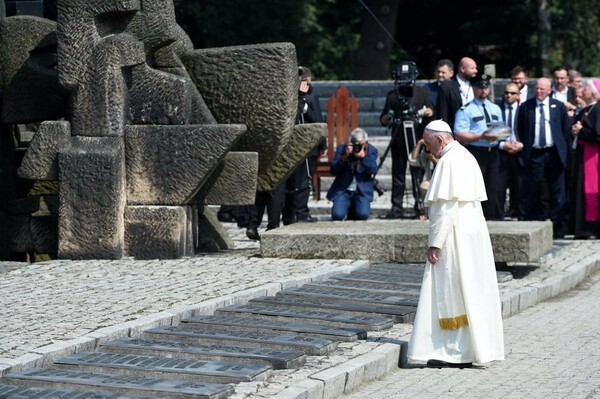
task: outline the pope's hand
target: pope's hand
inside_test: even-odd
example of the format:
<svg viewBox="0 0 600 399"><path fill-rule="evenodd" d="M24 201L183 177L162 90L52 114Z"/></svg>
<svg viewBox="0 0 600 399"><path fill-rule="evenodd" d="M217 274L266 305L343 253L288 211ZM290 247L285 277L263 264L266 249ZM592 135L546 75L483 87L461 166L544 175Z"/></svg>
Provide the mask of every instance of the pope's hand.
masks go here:
<svg viewBox="0 0 600 399"><path fill-rule="evenodd" d="M429 247L427 253L427 258L429 262L433 265L435 265L439 258L439 253L440 249L435 247Z"/></svg>

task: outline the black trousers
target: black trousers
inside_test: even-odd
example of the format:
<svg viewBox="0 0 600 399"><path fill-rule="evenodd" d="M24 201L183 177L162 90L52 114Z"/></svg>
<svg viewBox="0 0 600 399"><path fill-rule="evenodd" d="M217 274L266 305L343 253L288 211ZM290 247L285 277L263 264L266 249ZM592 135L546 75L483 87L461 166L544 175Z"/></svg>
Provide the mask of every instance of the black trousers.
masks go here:
<svg viewBox="0 0 600 399"><path fill-rule="evenodd" d="M542 191L542 182L546 181L549 197L549 208L548 213L553 225L555 235L559 235L563 233L563 225L565 214L566 195L565 168L559 158L558 151L553 147L542 149L533 149L530 161L526 168L523 189L523 194L525 198L525 220L544 220L545 216L541 205Z"/></svg>
<svg viewBox="0 0 600 399"><path fill-rule="evenodd" d="M284 198L284 192L285 184L279 184L274 190L269 192L257 191L256 194L254 209L251 210L251 217L249 227L259 228L264 215L265 209L267 210L268 223L267 224L267 230L273 229L280 226L281 215Z"/></svg>
<svg viewBox="0 0 600 399"><path fill-rule="evenodd" d="M391 195L392 211L396 211L400 212L403 208L403 202L406 186L406 176L408 157L409 152L413 149L412 137L409 138L409 144L407 149L407 142L400 124L395 129L390 145L390 151L392 158L392 191ZM418 168L410 168L413 182L412 193L415 200L415 209L420 201L417 182L422 178L422 171ZM417 142L420 137L416 137Z"/></svg>
<svg viewBox="0 0 600 399"><path fill-rule="evenodd" d="M482 209L486 220L499 220L503 218L503 212L500 208L497 200L499 188L498 186L499 164L499 151L497 146L491 148L485 147L479 147L469 145L465 146L477 161L481 170L486 188L486 193L488 200L482 203Z"/></svg>
<svg viewBox="0 0 600 399"><path fill-rule="evenodd" d="M524 205L522 200L521 189L523 178L525 172L518 159L518 155L514 154L510 154L503 150L499 150L498 194L497 199L501 217L504 217L504 213L506 200L506 190L509 189L509 209L519 216L524 215Z"/></svg>
<svg viewBox="0 0 600 399"><path fill-rule="evenodd" d="M308 205L310 194L310 180L313 171L310 170L311 164L309 157L299 165L285 183L285 197L282 214L284 226L299 221L306 221L310 215ZM316 167L316 157L313 163Z"/></svg>

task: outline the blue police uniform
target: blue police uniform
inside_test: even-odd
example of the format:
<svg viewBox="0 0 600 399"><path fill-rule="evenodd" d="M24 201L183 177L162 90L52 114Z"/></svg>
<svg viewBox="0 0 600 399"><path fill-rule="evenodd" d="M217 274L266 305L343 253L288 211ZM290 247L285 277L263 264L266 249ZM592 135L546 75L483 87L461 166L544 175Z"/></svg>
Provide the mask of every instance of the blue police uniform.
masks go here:
<svg viewBox="0 0 600 399"><path fill-rule="evenodd" d="M484 105L489 115L491 124L492 123L502 122L502 112L499 106L486 99L483 103L476 98L457 111L455 119L454 132L469 132L478 134L482 134L489 129L485 118ZM482 147L488 148L491 143L487 140L483 139L477 141L468 143L469 146Z"/></svg>
<svg viewBox="0 0 600 399"><path fill-rule="evenodd" d="M501 219L504 212L499 209L499 202L497 199L499 168L498 142L495 143L490 146L490 141L484 139L467 143L463 143L476 159L481 169L482 174L484 178L488 200L482 203L483 212L486 219L491 220ZM502 122L502 112L499 106L486 99L483 102L478 99L474 99L457 111L454 126L454 132L469 132L481 135L490 128L486 119L484 107L489 116L489 123Z"/></svg>

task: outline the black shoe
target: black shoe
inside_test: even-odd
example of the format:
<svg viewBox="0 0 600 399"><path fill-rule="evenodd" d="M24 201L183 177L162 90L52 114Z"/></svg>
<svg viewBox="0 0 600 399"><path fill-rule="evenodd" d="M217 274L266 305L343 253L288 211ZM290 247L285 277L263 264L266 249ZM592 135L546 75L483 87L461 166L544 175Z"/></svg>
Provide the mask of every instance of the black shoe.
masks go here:
<svg viewBox="0 0 600 399"><path fill-rule="evenodd" d="M256 240L260 240L260 237L258 232L256 228L252 227L248 227L246 230L246 235L249 239Z"/></svg>
<svg viewBox="0 0 600 399"><path fill-rule="evenodd" d="M387 219L399 219L403 218L404 214L403 210L401 209L392 209L386 214L384 218Z"/></svg>
<svg viewBox="0 0 600 399"><path fill-rule="evenodd" d="M222 222L226 222L230 223L234 222L234 218L232 214L228 212L218 212L217 215L218 220Z"/></svg>
<svg viewBox="0 0 600 399"><path fill-rule="evenodd" d="M563 239L564 237L564 233L560 231L557 231L553 233L553 239Z"/></svg>
<svg viewBox="0 0 600 399"><path fill-rule="evenodd" d="M466 368L470 368L472 367L472 363L453 363L432 359L427 361L427 367L440 369L443 368L457 368L461 369Z"/></svg>
<svg viewBox="0 0 600 399"><path fill-rule="evenodd" d="M311 216L306 217L308 218L302 219L298 219L298 223L311 223L318 222L318 219L315 218Z"/></svg>

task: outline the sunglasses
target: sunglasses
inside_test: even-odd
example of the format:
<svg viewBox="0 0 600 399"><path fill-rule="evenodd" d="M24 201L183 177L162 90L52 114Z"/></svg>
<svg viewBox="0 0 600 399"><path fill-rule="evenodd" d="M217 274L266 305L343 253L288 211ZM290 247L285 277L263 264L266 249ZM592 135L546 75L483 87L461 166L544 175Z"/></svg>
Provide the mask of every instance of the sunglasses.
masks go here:
<svg viewBox="0 0 600 399"><path fill-rule="evenodd" d="M516 92L504 91L504 94L517 95L520 93Z"/></svg>

